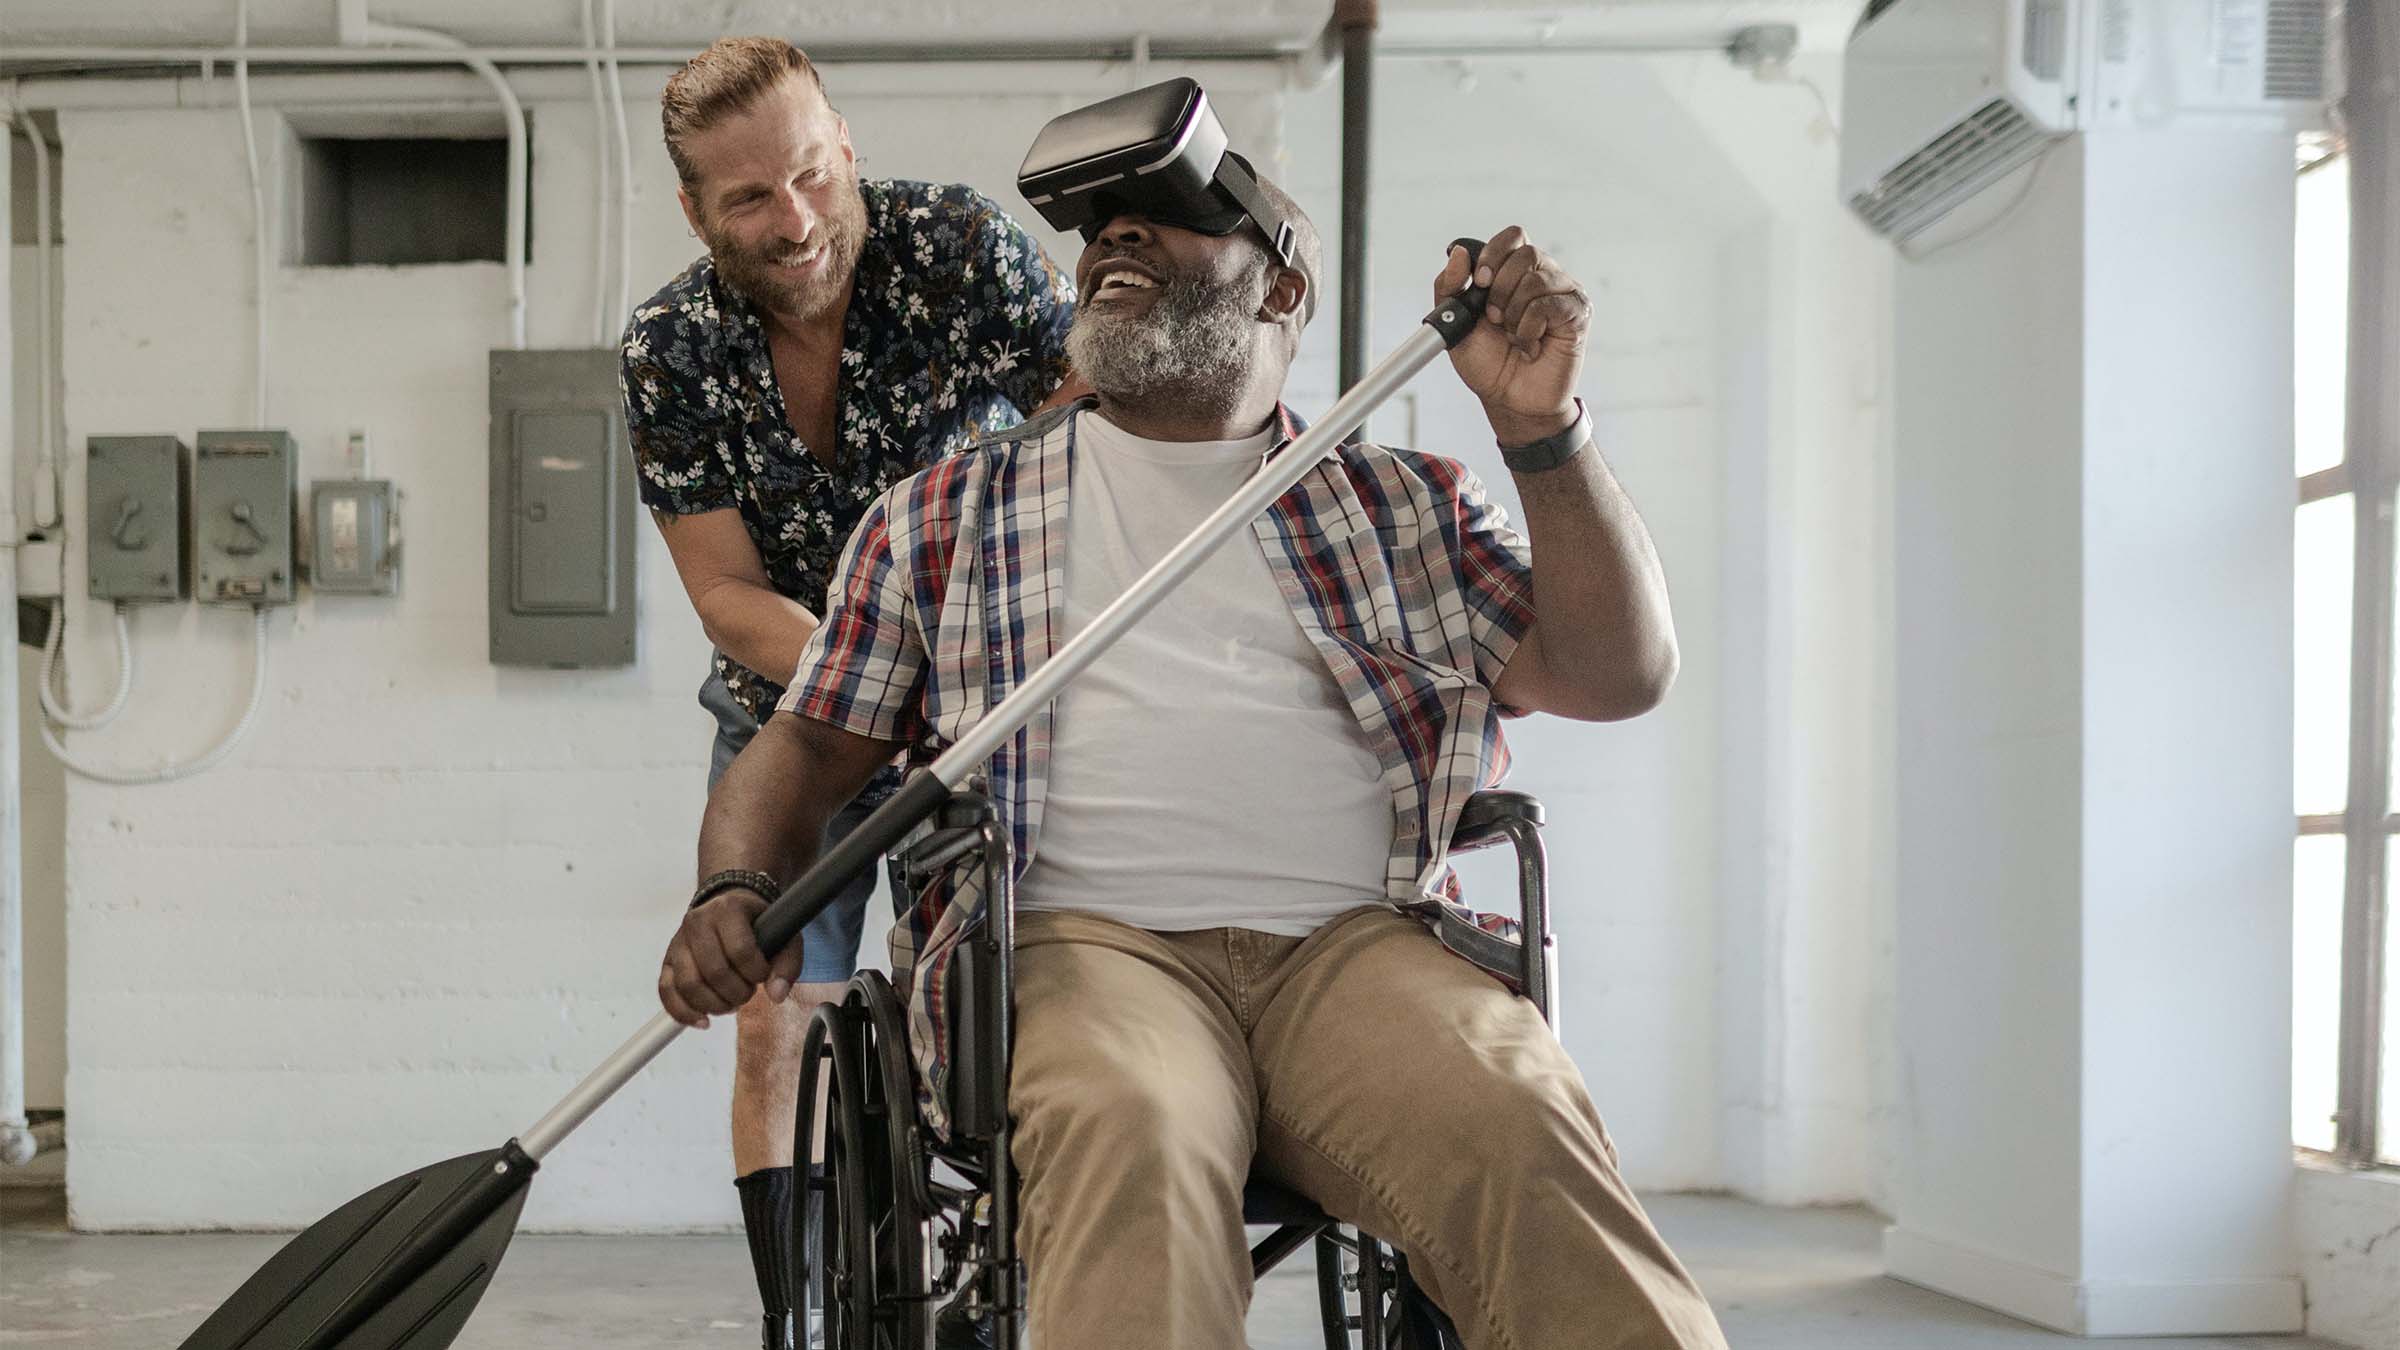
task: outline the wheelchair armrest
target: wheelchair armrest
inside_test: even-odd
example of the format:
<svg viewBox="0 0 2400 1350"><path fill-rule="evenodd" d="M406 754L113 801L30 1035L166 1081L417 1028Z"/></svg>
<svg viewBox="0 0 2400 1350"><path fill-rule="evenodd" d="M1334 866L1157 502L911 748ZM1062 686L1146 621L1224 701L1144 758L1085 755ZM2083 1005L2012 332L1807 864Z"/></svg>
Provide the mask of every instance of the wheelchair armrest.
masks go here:
<svg viewBox="0 0 2400 1350"><path fill-rule="evenodd" d="M1486 846L1506 838L1511 825L1521 823L1539 829L1546 821L1541 803L1530 794L1511 790L1487 789L1472 794L1463 809L1450 845L1451 852L1461 852Z"/></svg>
<svg viewBox="0 0 2400 1350"><path fill-rule="evenodd" d="M981 841L980 830L970 827L957 827L932 832L917 841L903 853L895 853L892 858L894 872L912 892L976 849Z"/></svg>

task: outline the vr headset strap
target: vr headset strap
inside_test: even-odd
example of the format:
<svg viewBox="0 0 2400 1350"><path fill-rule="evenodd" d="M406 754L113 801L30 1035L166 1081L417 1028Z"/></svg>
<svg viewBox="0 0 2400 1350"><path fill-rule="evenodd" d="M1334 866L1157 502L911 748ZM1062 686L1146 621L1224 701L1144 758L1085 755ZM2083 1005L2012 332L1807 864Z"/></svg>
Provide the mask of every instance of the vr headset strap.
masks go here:
<svg viewBox="0 0 2400 1350"><path fill-rule="evenodd" d="M1216 184L1225 189L1268 237L1273 251L1281 265L1292 265L1297 233L1259 189L1256 178L1229 152L1221 159L1214 176Z"/></svg>

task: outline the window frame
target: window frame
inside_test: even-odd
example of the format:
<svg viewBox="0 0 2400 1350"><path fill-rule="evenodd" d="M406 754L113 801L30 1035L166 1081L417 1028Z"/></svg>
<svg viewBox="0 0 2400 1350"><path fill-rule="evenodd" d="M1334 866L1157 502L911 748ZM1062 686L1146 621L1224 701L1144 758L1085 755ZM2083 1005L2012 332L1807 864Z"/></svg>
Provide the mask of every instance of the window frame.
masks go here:
<svg viewBox="0 0 2400 1350"><path fill-rule="evenodd" d="M2386 1059L2384 1010L2392 972L2385 969L2390 903L2386 882L2387 856L2400 819L2392 810L2394 678L2396 488L2400 488L2400 386L2391 375L2400 353L2400 163L2400 100L2370 76L2381 51L2400 51L2400 3L2359 0L2348 7L2346 41L2351 77L2341 111L2350 179L2350 205L2345 438L2343 463L2297 479L2299 505L2350 492L2354 514L2349 767L2346 808L2341 814L2300 816L2299 835L2341 834L2346 840L2334 1163L2357 1169L2382 1166L2381 1082ZM2400 1165L2400 1138L2388 1153Z"/></svg>

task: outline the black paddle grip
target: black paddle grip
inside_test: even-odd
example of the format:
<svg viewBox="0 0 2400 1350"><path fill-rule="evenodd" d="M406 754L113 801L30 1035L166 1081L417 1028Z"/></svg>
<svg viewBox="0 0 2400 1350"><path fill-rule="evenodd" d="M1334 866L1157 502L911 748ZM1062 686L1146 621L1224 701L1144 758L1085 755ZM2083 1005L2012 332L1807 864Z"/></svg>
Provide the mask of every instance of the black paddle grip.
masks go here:
<svg viewBox="0 0 2400 1350"><path fill-rule="evenodd" d="M1476 325L1489 301L1489 288L1472 285L1473 272L1487 241L1463 237L1454 240L1451 246L1467 250L1469 266L1469 284L1466 289L1442 301L1423 320L1442 336L1447 347L1455 348Z"/></svg>
<svg viewBox="0 0 2400 1350"><path fill-rule="evenodd" d="M832 902L856 876L874 866L878 859L920 822L936 812L951 792L928 770L920 769L910 775L899 790L848 834L826 851L761 914L753 927L759 950L771 960Z"/></svg>

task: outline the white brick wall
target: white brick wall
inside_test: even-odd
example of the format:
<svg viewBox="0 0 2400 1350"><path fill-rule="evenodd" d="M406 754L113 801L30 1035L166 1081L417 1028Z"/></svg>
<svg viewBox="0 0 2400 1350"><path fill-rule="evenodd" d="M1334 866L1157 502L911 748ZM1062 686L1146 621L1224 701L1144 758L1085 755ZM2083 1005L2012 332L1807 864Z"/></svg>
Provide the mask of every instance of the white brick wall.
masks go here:
<svg viewBox="0 0 2400 1350"><path fill-rule="evenodd" d="M258 727L224 768L183 783L134 789L71 781L67 811L72 1211L84 1228L273 1227L307 1221L344 1195L407 1165L493 1144L526 1125L652 1013L657 954L688 884L711 724L692 702L707 650L664 551L641 525L639 664L621 671L495 669L486 659L486 350L507 340L503 269L481 264L407 269L279 269L272 280L272 421L300 438L302 483L339 474L347 428L373 432L374 468L405 493L402 593L394 599L312 596L271 618L270 681ZM69 443L100 433L249 425L248 211L237 117L222 110L68 112L61 131L82 186L67 200ZM531 1226L597 1229L714 1226L735 1220L723 1146L730 1034L681 1043L557 1153L527 1212ZM123 765L190 756L236 716L248 676L247 613L185 606L136 612L139 687L119 725L76 741L82 755ZM873 172L966 180L1003 195L1033 128L1075 99L1058 95L903 100L843 97ZM592 118L588 103L534 103L532 345L588 343ZM640 188L635 298L644 297L698 251L673 204L673 176L653 135L654 84L631 97ZM103 612L77 606L79 689L107 668ZM1249 143L1274 143L1276 101L1235 97L1228 115Z"/></svg>
<svg viewBox="0 0 2400 1350"><path fill-rule="evenodd" d="M387 271L280 270L273 280L275 423L300 437L303 481L336 474L347 428L374 432L376 469L406 492L403 593L395 599L312 597L272 618L271 680L259 727L226 767L188 783L144 789L69 785L71 1201L83 1227L290 1226L400 1168L492 1144L523 1127L651 1013L655 960L688 879L709 724L691 702L705 648L664 553L643 527L639 665L607 673L495 669L485 660L485 349L506 339L501 269L478 265ZM1591 286L1601 316L1586 386L1612 457L1654 527L1675 588L1686 674L1667 710L1627 727L1519 724L1519 783L1550 800L1569 1047L1584 1065L1637 1183L1679 1187L1717 1184L1718 681L1725 322L1716 279L1725 240L1774 216L1678 107L1694 83L1681 66L1618 60L1581 69L1486 63L1471 99L1444 65L1390 62L1379 94L1375 346L1383 349L1421 313L1445 241L1522 219ZM68 435L248 425L247 209L237 119L225 110L68 112ZM717 1226L734 1220L723 1135L731 1036L722 1029L678 1044L551 1158L527 1223L593 1230ZM990 74L882 69L831 85L873 173L966 180L1013 204L1012 172L1035 126L1090 93L1008 94ZM119 762L190 754L234 716L247 678L246 614L186 607L137 614L142 683L121 727L82 740L83 753ZM591 110L573 101L534 104L533 345L581 345L589 312ZM1240 144L1290 143L1281 174L1331 238L1338 227L1336 89L1237 94L1232 79L1210 81ZM656 77L628 82L640 167L637 299L693 255L652 130ZM1466 458L1506 493L1506 476L1456 382L1438 367L1417 385L1416 442ZM1334 277L1293 387L1296 404L1314 412L1333 385ZM79 611L81 688L105 660L89 608ZM1796 189L1768 203L1834 209ZM1506 884L1480 861L1472 882Z"/></svg>

